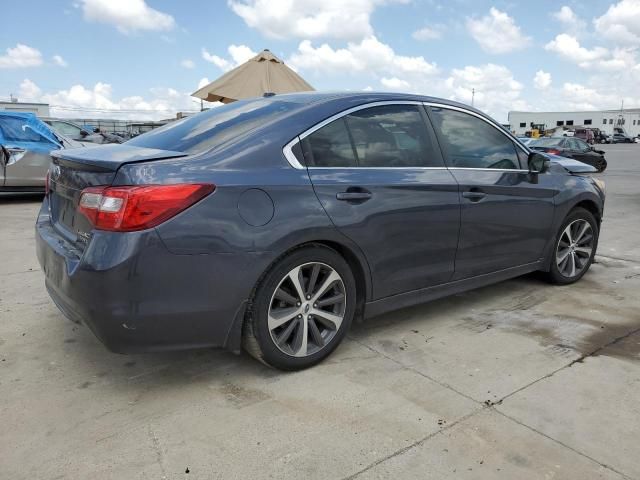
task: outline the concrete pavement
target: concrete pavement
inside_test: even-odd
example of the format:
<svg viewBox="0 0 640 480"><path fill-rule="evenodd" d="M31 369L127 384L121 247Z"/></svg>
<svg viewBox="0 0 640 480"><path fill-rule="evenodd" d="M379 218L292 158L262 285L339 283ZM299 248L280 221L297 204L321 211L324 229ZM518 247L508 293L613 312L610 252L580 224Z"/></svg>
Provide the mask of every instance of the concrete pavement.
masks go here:
<svg viewBox="0 0 640 480"><path fill-rule="evenodd" d="M89 331L64 319L47 296L34 252L33 223L39 199L0 199L0 478L22 479L87 478L221 478L316 478L623 479L640 478L640 405L640 145L606 145L609 168L601 177L607 182L607 202L598 261L579 284L558 288L528 276L385 315L355 326L344 344L325 363L304 372L286 374L267 368L247 357L212 350L124 356L108 353Z"/></svg>

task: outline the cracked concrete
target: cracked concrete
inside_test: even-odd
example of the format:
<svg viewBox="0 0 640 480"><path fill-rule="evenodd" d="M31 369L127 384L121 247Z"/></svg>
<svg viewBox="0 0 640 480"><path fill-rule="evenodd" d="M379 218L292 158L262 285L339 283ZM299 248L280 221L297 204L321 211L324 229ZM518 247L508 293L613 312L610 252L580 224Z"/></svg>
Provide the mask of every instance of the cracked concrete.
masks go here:
<svg viewBox="0 0 640 480"><path fill-rule="evenodd" d="M334 478L605 479L640 478L638 435L640 428L640 250L639 145L607 145L609 168L602 176L607 181L608 195L598 261L580 283L566 287L549 286L532 275L396 312L354 326L344 344L325 363L305 372L285 374L267 368L246 357L213 350L124 356L108 353L87 329L65 320L48 299L34 254L33 225L38 198L0 199L0 399L0 477L13 479L50 478Z"/></svg>

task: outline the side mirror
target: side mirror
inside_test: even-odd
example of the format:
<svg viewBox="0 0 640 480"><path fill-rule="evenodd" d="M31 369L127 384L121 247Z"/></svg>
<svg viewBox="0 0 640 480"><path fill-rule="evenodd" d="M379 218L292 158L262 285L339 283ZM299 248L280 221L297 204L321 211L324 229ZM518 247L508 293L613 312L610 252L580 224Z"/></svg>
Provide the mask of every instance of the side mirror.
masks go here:
<svg viewBox="0 0 640 480"><path fill-rule="evenodd" d="M89 133L83 130L81 130L80 133L80 137L83 138L87 137L89 134Z"/></svg>
<svg viewBox="0 0 640 480"><path fill-rule="evenodd" d="M530 152L528 159L528 168L530 173L537 174L545 173L550 168L550 162L547 157L542 154L535 152Z"/></svg>

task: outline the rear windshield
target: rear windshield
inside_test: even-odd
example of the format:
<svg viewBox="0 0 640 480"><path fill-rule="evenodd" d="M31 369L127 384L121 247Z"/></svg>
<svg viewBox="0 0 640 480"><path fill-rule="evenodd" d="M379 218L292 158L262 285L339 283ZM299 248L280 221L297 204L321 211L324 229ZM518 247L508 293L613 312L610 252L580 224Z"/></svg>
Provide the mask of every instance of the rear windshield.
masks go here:
<svg viewBox="0 0 640 480"><path fill-rule="evenodd" d="M257 128L275 119L300 106L300 102L268 99L259 99L247 101L239 101L213 108L209 110L178 121L173 122L128 141L127 144L134 146L182 152L193 154L204 152Z"/></svg>
<svg viewBox="0 0 640 480"><path fill-rule="evenodd" d="M556 146L560 143L562 139L560 138L541 138L531 142L529 146L534 147L543 147Z"/></svg>

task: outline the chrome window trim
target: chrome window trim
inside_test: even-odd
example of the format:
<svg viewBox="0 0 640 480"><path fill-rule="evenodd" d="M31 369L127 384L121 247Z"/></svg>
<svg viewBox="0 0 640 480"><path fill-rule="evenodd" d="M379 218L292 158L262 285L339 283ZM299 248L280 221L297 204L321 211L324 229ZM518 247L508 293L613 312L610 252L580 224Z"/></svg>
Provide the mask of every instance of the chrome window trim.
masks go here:
<svg viewBox="0 0 640 480"><path fill-rule="evenodd" d="M313 166L311 167L307 167L307 169L312 170L359 170L357 171L365 170L448 170L448 167L358 167L354 166L346 167L342 166L330 167L319 167Z"/></svg>
<svg viewBox="0 0 640 480"><path fill-rule="evenodd" d="M296 169L304 170L305 166L301 164L291 149L300 141L299 137L296 137L288 143L283 149L283 153L285 157L291 166Z"/></svg>
<svg viewBox="0 0 640 480"><path fill-rule="evenodd" d="M387 169L400 170L463 170L482 171L505 172L528 173L528 169L499 169L476 167L395 167L307 167L300 163L293 153L292 148L303 139L330 123L354 112L365 109L379 106L394 105L416 105L420 106L441 108L453 110L468 114L478 118L490 125L508 138L526 154L528 155L532 152L528 148L520 143L517 138L492 121L479 114L464 108L435 102L427 102L408 100L384 101L373 102L352 107L333 115L311 127L295 137L283 147L283 154L291 166L296 169L302 170L306 169L321 170L361 170L365 169L374 170L383 170Z"/></svg>

